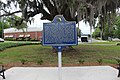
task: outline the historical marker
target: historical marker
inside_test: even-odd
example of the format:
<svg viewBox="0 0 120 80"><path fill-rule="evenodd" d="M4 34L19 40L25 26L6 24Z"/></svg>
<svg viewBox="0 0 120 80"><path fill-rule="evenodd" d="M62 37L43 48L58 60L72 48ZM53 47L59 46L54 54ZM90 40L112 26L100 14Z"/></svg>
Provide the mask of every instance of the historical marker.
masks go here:
<svg viewBox="0 0 120 80"><path fill-rule="evenodd" d="M70 22L66 21L62 15L58 15L54 18L53 22L49 23L43 23L43 38L42 42L43 46L56 46L58 49L58 66L59 76L59 80L62 80L62 46L66 46L77 45L78 43L77 38L76 23L77 22Z"/></svg>
<svg viewBox="0 0 120 80"><path fill-rule="evenodd" d="M65 20L63 16L59 15L55 17L53 21L54 22L48 23L43 23L43 45L48 46L62 46L73 45L77 45L78 41L77 43L77 36L76 27L76 23L74 22L69 22Z"/></svg>

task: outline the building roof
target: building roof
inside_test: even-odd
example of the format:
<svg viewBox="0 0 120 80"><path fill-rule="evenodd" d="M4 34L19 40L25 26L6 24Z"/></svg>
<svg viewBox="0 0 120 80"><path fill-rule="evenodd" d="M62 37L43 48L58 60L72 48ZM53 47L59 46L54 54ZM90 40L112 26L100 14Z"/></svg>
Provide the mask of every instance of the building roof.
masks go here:
<svg viewBox="0 0 120 80"><path fill-rule="evenodd" d="M27 28L19 29L19 30L15 28L10 28L4 29L4 33L10 33L21 32L25 32L23 31L27 32L25 31L30 32L41 31L43 30L39 27L29 27Z"/></svg>

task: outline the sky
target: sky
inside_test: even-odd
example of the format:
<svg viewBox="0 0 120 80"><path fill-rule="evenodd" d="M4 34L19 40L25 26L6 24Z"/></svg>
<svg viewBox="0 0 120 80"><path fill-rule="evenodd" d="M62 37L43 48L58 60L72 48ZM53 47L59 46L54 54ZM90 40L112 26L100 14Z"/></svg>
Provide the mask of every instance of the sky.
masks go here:
<svg viewBox="0 0 120 80"><path fill-rule="evenodd" d="M88 23L84 24L86 23L82 21L79 22L79 27L82 33L85 34L90 34L90 27Z"/></svg>

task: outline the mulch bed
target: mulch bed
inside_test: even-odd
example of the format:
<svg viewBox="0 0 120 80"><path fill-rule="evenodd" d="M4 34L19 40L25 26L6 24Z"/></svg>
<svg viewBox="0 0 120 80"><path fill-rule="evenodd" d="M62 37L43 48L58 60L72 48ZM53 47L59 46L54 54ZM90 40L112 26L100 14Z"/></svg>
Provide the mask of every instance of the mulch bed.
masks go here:
<svg viewBox="0 0 120 80"><path fill-rule="evenodd" d="M12 63L4 64L5 69L8 69L12 67L56 67L59 65L55 64L49 64L48 63L44 64L46 63L42 64L42 65L31 62L26 62L28 63L23 64L19 62L15 63ZM90 63L86 62L82 64L64 64L61 66L65 67L69 67L67 66L71 67L74 66L72 67L79 66L110 66L116 68L117 68L118 65L116 64L104 64L106 63L101 64L95 63Z"/></svg>

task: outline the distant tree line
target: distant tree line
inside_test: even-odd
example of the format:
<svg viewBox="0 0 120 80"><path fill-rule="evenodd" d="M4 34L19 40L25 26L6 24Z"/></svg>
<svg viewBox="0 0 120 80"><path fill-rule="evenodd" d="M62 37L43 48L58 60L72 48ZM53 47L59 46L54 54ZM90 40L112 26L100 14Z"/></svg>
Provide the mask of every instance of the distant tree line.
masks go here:
<svg viewBox="0 0 120 80"><path fill-rule="evenodd" d="M117 15L114 22L111 26L111 28L107 23L105 24L104 33L101 29L99 24L97 27L96 27L94 32L93 33L93 37L96 38L101 38L101 37L106 40L109 38L107 37L115 38L119 38L120 40L120 16L118 15Z"/></svg>

